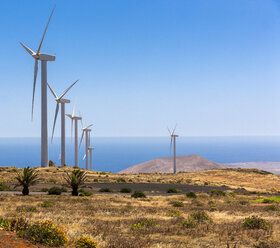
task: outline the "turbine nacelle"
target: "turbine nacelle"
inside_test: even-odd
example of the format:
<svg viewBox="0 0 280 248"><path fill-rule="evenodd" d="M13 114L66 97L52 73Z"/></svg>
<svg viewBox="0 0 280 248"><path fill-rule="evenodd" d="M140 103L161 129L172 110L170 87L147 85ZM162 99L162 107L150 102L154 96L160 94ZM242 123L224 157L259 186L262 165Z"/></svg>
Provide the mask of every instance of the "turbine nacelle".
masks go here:
<svg viewBox="0 0 280 248"><path fill-rule="evenodd" d="M57 102L62 103L70 103L70 100L68 99L62 99L64 98L60 99L59 98L55 99Z"/></svg>

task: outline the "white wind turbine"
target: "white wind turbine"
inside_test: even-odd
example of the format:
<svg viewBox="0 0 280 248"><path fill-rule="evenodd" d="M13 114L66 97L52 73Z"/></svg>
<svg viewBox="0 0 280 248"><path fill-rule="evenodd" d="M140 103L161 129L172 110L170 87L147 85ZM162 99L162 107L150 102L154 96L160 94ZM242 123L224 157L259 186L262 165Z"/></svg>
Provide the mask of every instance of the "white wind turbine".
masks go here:
<svg viewBox="0 0 280 248"><path fill-rule="evenodd" d="M172 132L171 132L169 128L168 129L171 139L170 146L170 153L172 150L172 142L173 144L173 152L174 160L173 169L173 173L176 174L176 138L180 136L175 134L174 135L175 130L177 125L176 125Z"/></svg>
<svg viewBox="0 0 280 248"><path fill-rule="evenodd" d="M54 97L56 102L57 102L56 106L56 110L54 120L52 132L52 142L56 123L57 116L59 111L59 105L61 105L61 162L60 160L62 167L66 162L66 158L65 139L65 103L70 103L70 99L66 99L62 98L66 95L66 93L79 81L77 80L67 88L62 95L58 97L49 84L48 85L48 86Z"/></svg>
<svg viewBox="0 0 280 248"><path fill-rule="evenodd" d="M75 116L75 112L76 104L74 106L72 115L68 114L64 114L67 116L71 119L71 139L72 141L73 131L73 121L75 121L75 158L74 167L78 167L78 120L82 120L83 119L79 116Z"/></svg>
<svg viewBox="0 0 280 248"><path fill-rule="evenodd" d="M88 154L90 142L90 132L93 131L89 128L94 125L92 124L91 124L84 128L83 126L83 122L81 120L82 126L82 134L79 146L80 147L85 133L85 152L84 159L86 159L86 170L90 169L88 167Z"/></svg>
<svg viewBox="0 0 280 248"><path fill-rule="evenodd" d="M32 103L32 121L33 119L34 99L35 93L36 83L38 68L38 61L41 61L41 167L47 167L48 165L48 131L47 108L47 61L55 61L55 55L51 55L42 53L40 53L41 48L47 29L55 8L56 7L54 7L49 18L48 22L44 31L43 36L39 45L37 52L32 51L32 50L20 42L20 43L29 54L35 59L34 76L33 88Z"/></svg>
<svg viewBox="0 0 280 248"><path fill-rule="evenodd" d="M88 150L89 155L90 159L90 169L92 172L92 153L95 148L91 147L89 147Z"/></svg>

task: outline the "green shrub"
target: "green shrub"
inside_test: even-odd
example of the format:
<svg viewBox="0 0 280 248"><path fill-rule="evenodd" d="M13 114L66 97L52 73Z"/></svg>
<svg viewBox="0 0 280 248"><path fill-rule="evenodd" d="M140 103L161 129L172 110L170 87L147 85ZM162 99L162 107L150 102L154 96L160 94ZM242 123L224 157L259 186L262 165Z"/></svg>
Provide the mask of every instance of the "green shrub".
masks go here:
<svg viewBox="0 0 280 248"><path fill-rule="evenodd" d="M5 229L3 230L9 231L10 229L10 221L8 219L0 218L0 228Z"/></svg>
<svg viewBox="0 0 280 248"><path fill-rule="evenodd" d="M271 228L270 224L264 219L261 218L257 216L254 216L246 218L242 224L242 228L247 229L260 229L267 230Z"/></svg>
<svg viewBox="0 0 280 248"><path fill-rule="evenodd" d="M81 196L92 196L93 194L93 193L86 191L82 192L78 195Z"/></svg>
<svg viewBox="0 0 280 248"><path fill-rule="evenodd" d="M146 198L146 195L141 191L135 191L131 196L131 197L136 198Z"/></svg>
<svg viewBox="0 0 280 248"><path fill-rule="evenodd" d="M140 221L132 225L131 228L132 230L139 229L145 229L156 225L156 223L153 219L149 219L145 218L146 219L143 219Z"/></svg>
<svg viewBox="0 0 280 248"><path fill-rule="evenodd" d="M45 208L51 207L55 204L51 201L49 200L47 200L38 205Z"/></svg>
<svg viewBox="0 0 280 248"><path fill-rule="evenodd" d="M191 214L190 215L190 219L194 220L197 223L204 223L213 221L211 219L205 211L199 211Z"/></svg>
<svg viewBox="0 0 280 248"><path fill-rule="evenodd" d="M10 187L6 184L2 182L0 182L0 191L9 191L10 189Z"/></svg>
<svg viewBox="0 0 280 248"><path fill-rule="evenodd" d="M125 183L126 182L124 178L118 178L117 181L119 183Z"/></svg>
<svg viewBox="0 0 280 248"><path fill-rule="evenodd" d="M50 221L45 221L43 222L37 222L31 225L26 229L22 231L17 233L18 236L26 239L34 243L37 243L50 246L53 247L63 246L68 240L63 230L57 227Z"/></svg>
<svg viewBox="0 0 280 248"><path fill-rule="evenodd" d="M226 196L226 192L225 192L221 190L213 189L210 191L210 195L213 196Z"/></svg>
<svg viewBox="0 0 280 248"><path fill-rule="evenodd" d="M249 205L249 201L245 200L240 200L239 203L241 205Z"/></svg>
<svg viewBox="0 0 280 248"><path fill-rule="evenodd" d="M120 192L123 193L131 193L131 189L127 187L125 187L121 189Z"/></svg>
<svg viewBox="0 0 280 248"><path fill-rule="evenodd" d="M210 207L216 207L218 205L213 201L209 201L208 204Z"/></svg>
<svg viewBox="0 0 280 248"><path fill-rule="evenodd" d="M267 206L263 209L266 211L279 211L280 210L278 206L274 205L271 205Z"/></svg>
<svg viewBox="0 0 280 248"><path fill-rule="evenodd" d="M50 190L47 188L43 188L39 191L44 192L48 192Z"/></svg>
<svg viewBox="0 0 280 248"><path fill-rule="evenodd" d="M95 243L93 239L86 237L80 237L76 242L76 246L74 247L79 248L97 248L97 244Z"/></svg>
<svg viewBox="0 0 280 248"><path fill-rule="evenodd" d="M188 198L197 198L197 195L193 192L187 192L186 195Z"/></svg>
<svg viewBox="0 0 280 248"><path fill-rule="evenodd" d="M177 217L181 216L181 214L178 210L174 209L171 209L166 212L166 216L171 217Z"/></svg>
<svg viewBox="0 0 280 248"><path fill-rule="evenodd" d="M61 187L61 192L65 193L68 192L68 189L64 187Z"/></svg>
<svg viewBox="0 0 280 248"><path fill-rule="evenodd" d="M166 193L178 193L180 192L176 189L174 188L170 188L168 189L167 189Z"/></svg>
<svg viewBox="0 0 280 248"><path fill-rule="evenodd" d="M265 198L265 200L264 198L262 202L265 203L274 203L275 201L271 199Z"/></svg>
<svg viewBox="0 0 280 248"><path fill-rule="evenodd" d="M182 220L179 224L181 227L188 228L194 228L196 226L196 222L193 220L189 218L187 219Z"/></svg>
<svg viewBox="0 0 280 248"><path fill-rule="evenodd" d="M37 209L35 207L25 206L20 206L16 208L16 211L19 212L37 212Z"/></svg>
<svg viewBox="0 0 280 248"><path fill-rule="evenodd" d="M172 202L172 206L175 207L183 207L184 206L183 202L175 201L176 202Z"/></svg>
<svg viewBox="0 0 280 248"><path fill-rule="evenodd" d="M61 195L62 191L62 189L58 187L52 187L48 190L48 194L51 195Z"/></svg>
<svg viewBox="0 0 280 248"><path fill-rule="evenodd" d="M114 191L110 188L106 187L107 188L103 188L99 189L99 192L106 192L110 193Z"/></svg>
<svg viewBox="0 0 280 248"><path fill-rule="evenodd" d="M29 225L27 221L23 218L17 218L19 219L14 219L10 220L10 231L14 231L19 232L27 229Z"/></svg>

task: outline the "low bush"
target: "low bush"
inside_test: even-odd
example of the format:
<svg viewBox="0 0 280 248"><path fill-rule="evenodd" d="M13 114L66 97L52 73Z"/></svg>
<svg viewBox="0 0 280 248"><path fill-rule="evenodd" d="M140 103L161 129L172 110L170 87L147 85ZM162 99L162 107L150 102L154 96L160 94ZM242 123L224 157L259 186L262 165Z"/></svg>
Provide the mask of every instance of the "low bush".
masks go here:
<svg viewBox="0 0 280 248"><path fill-rule="evenodd" d="M92 196L93 194L93 193L83 190L83 191L79 193L79 196Z"/></svg>
<svg viewBox="0 0 280 248"><path fill-rule="evenodd" d="M181 227L188 228L193 228L197 226L195 225L197 225L195 221L189 218L187 219L182 220L179 224Z"/></svg>
<svg viewBox="0 0 280 248"><path fill-rule="evenodd" d="M190 215L190 219L194 220L197 223L204 223L213 221L211 219L205 211L199 211L191 214Z"/></svg>
<svg viewBox="0 0 280 248"><path fill-rule="evenodd" d="M257 216L254 216L246 218L242 224L242 228L247 229L258 229L269 230L271 227L269 223L264 219L261 218Z"/></svg>
<svg viewBox="0 0 280 248"><path fill-rule="evenodd" d="M18 206L16 209L17 212L37 212L37 209L35 207L27 206Z"/></svg>
<svg viewBox="0 0 280 248"><path fill-rule="evenodd" d="M241 205L249 205L250 204L249 201L245 200L240 200L239 203Z"/></svg>
<svg viewBox="0 0 280 248"><path fill-rule="evenodd" d="M18 236L26 239L34 243L37 243L54 247L62 246L66 244L68 240L63 230L59 228L53 223L50 221L45 221L43 222L37 222L29 226L24 230L17 232Z"/></svg>
<svg viewBox="0 0 280 248"><path fill-rule="evenodd" d="M39 191L44 192L48 192L50 190L47 188L43 188Z"/></svg>
<svg viewBox="0 0 280 248"><path fill-rule="evenodd" d="M3 230L9 231L10 229L10 221L8 219L0 218L0 228L5 229Z"/></svg>
<svg viewBox="0 0 280 248"><path fill-rule="evenodd" d="M213 196L226 196L226 192L225 192L221 190L213 189L210 191L210 195Z"/></svg>
<svg viewBox="0 0 280 248"><path fill-rule="evenodd" d="M52 187L48 190L48 194L51 195L61 195L62 191L63 190L59 187Z"/></svg>
<svg viewBox="0 0 280 248"><path fill-rule="evenodd" d="M141 191L135 191L131 196L131 197L136 198L146 198L146 195Z"/></svg>
<svg viewBox="0 0 280 248"><path fill-rule="evenodd" d="M168 189L167 189L166 193L178 193L180 192L176 189L174 188L170 188Z"/></svg>
<svg viewBox="0 0 280 248"><path fill-rule="evenodd" d="M125 187L121 189L120 192L123 193L131 193L131 189L127 187Z"/></svg>
<svg viewBox="0 0 280 248"><path fill-rule="evenodd" d="M117 181L119 183L125 183L126 182L124 178L118 178Z"/></svg>
<svg viewBox="0 0 280 248"><path fill-rule="evenodd" d="M191 198L197 198L197 195L193 192L187 192L186 195L186 197Z"/></svg>
<svg viewBox="0 0 280 248"><path fill-rule="evenodd" d="M279 211L280 210L278 206L274 205L271 205L267 206L263 209L266 211Z"/></svg>
<svg viewBox="0 0 280 248"><path fill-rule="evenodd" d="M47 200L38 205L45 208L51 207L55 204L51 201L49 200Z"/></svg>
<svg viewBox="0 0 280 248"><path fill-rule="evenodd" d="M0 191L9 191L10 189L10 187L6 184L2 182L0 182Z"/></svg>
<svg viewBox="0 0 280 248"><path fill-rule="evenodd" d="M262 202L265 203L274 203L275 201L271 199L265 198L265 200L264 198Z"/></svg>
<svg viewBox="0 0 280 248"><path fill-rule="evenodd" d="M80 237L76 242L75 247L78 248L97 248L97 244L95 243L93 239L86 237Z"/></svg>
<svg viewBox="0 0 280 248"><path fill-rule="evenodd" d="M107 188L103 188L99 189L99 192L106 192L110 193L114 191L110 188L106 187Z"/></svg>
<svg viewBox="0 0 280 248"><path fill-rule="evenodd" d="M149 219L145 218L146 219L143 219L140 221L132 225L131 228L132 230L139 229L143 229L151 227L156 225L156 223L153 219Z"/></svg>
<svg viewBox="0 0 280 248"><path fill-rule="evenodd" d="M175 201L176 202L172 202L172 206L175 207L183 207L184 206L183 202Z"/></svg>
<svg viewBox="0 0 280 248"><path fill-rule="evenodd" d="M166 212L166 216L171 217L177 217L181 216L181 214L178 210L174 209L171 209Z"/></svg>

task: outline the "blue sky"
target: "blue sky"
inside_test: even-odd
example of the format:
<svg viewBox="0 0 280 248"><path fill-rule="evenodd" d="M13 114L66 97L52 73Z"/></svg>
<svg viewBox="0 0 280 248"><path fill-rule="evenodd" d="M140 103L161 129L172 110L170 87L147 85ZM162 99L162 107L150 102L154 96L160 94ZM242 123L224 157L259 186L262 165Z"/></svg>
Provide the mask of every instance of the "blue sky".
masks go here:
<svg viewBox="0 0 280 248"><path fill-rule="evenodd" d="M115 0L97 1L90 0L30 1L1 1L0 18L1 55L0 66L0 102L1 110L0 137L40 137L40 73L37 82L34 122L30 121L34 61L19 44L19 40L36 51L52 8L56 3L56 8L44 41L41 51L56 55L56 61L48 64L48 80L58 95L77 79L81 80L67 95L73 102L67 106L67 112L71 112L75 99L77 99L77 107L84 117L85 124L94 123L94 135L99 136L167 136L166 126L172 127L178 122L178 133L183 136L222 136L257 135L280 135L280 1L264 0ZM49 130L51 131L55 107L53 96L49 92ZM67 121L67 135L70 136L70 122ZM59 136L59 117L55 136Z"/></svg>

